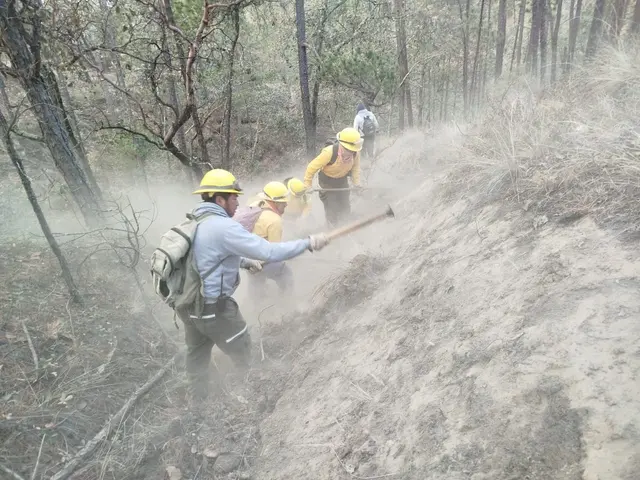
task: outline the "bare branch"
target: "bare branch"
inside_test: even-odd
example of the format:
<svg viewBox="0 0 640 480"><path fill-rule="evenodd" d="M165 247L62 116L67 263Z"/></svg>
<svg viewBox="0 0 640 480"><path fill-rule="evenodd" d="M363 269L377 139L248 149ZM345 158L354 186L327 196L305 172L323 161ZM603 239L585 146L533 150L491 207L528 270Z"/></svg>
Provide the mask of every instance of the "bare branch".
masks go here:
<svg viewBox="0 0 640 480"><path fill-rule="evenodd" d="M21 324L23 331L25 334L28 344L30 350L33 358L35 372L36 376L34 382L38 380L39 376L39 359L32 340L31 336L25 323L22 320Z"/></svg>
<svg viewBox="0 0 640 480"><path fill-rule="evenodd" d="M8 474L12 476L10 477L16 480L25 480L24 478L12 470L2 464L0 464L0 470L3 471Z"/></svg>
<svg viewBox="0 0 640 480"><path fill-rule="evenodd" d="M63 480L68 478L78 467L86 456L90 454L95 450L97 446L109 437L115 427L119 426L122 421L136 402L142 397L162 378L166 375L173 366L175 361L182 355L181 351L170 360L154 375L132 395L122 407L90 441L64 466L64 468L51 477L51 480ZM16 476L19 480L22 477Z"/></svg>
<svg viewBox="0 0 640 480"><path fill-rule="evenodd" d="M179 113L177 109L177 106L169 103L160 97L159 90L156 78L156 73L158 61L159 57L166 54L164 52L160 52L155 58L151 65L149 75L148 77L151 84L153 94L157 102L173 111L175 116L178 117Z"/></svg>
<svg viewBox="0 0 640 480"><path fill-rule="evenodd" d="M124 126L116 125L103 125L99 127L99 130L118 130L129 133L142 139L148 143L156 147L161 150L168 150L165 146L158 142L156 142L143 133L139 132Z"/></svg>
<svg viewBox="0 0 640 480"><path fill-rule="evenodd" d="M148 117L141 103L128 91L120 87L114 82L104 75L103 69L85 59L85 62L95 70L102 79L115 89L124 95L129 99L136 104L140 113L143 124L147 130L153 133L160 138L161 134L162 128L154 119ZM149 120L153 124L155 131L148 124Z"/></svg>

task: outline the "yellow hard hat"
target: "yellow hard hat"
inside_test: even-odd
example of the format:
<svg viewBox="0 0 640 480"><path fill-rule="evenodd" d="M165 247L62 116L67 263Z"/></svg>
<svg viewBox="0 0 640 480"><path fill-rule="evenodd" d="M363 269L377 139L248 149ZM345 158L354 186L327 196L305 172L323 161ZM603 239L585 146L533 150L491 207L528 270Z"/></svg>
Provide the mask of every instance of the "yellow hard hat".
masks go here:
<svg viewBox="0 0 640 480"><path fill-rule="evenodd" d="M193 194L210 193L227 193L242 194L242 190L233 174L223 169L214 169L207 172L203 177L201 181L200 186Z"/></svg>
<svg viewBox="0 0 640 480"><path fill-rule="evenodd" d="M337 139L342 146L348 150L355 152L359 152L362 148L363 142L360 133L354 128L349 127L344 129L337 134Z"/></svg>
<svg viewBox="0 0 640 480"><path fill-rule="evenodd" d="M296 197L304 195L307 191L307 187L305 185L300 179L294 177L289 179L287 183L288 190Z"/></svg>
<svg viewBox="0 0 640 480"><path fill-rule="evenodd" d="M260 195L263 199L271 201L278 203L288 203L288 190L286 186L281 182L273 181L266 184L263 190Z"/></svg>

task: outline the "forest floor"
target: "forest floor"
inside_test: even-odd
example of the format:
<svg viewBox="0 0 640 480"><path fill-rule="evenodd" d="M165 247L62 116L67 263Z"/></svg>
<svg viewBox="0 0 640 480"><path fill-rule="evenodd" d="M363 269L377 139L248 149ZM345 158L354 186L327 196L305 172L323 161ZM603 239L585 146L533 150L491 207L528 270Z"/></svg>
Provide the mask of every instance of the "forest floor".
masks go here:
<svg viewBox="0 0 640 480"><path fill-rule="evenodd" d="M639 174L632 168L640 150L636 103L621 105L610 83L560 93L554 102L531 104L507 97L513 148L492 139L490 134L504 133L495 117L490 131L409 133L379 156L369 178L370 184L394 187L354 199L354 214L371 213L391 202L397 217L335 242L321 252L290 261L297 279L295 301L255 302L241 289L237 296L251 327L256 353L252 368L241 373L217 350L211 368L218 389L198 410L186 408L180 364L166 375L71 478L78 479L333 479L338 478L632 480L640 469L640 266L636 243ZM0 255L2 318L0 325L0 463L23 478L48 478L93 437L124 400L181 348L181 332L173 328L169 311L153 309L167 329L163 332L140 307L140 295L123 276L84 274L82 288L88 295L85 307L69 305L53 259L35 243L8 243ZM586 94L593 95L592 118L602 118L600 108L609 110L610 126L590 122L585 109L575 107ZM321 228L321 207L315 199L313 220L301 229ZM638 66L624 82L640 82Z"/></svg>

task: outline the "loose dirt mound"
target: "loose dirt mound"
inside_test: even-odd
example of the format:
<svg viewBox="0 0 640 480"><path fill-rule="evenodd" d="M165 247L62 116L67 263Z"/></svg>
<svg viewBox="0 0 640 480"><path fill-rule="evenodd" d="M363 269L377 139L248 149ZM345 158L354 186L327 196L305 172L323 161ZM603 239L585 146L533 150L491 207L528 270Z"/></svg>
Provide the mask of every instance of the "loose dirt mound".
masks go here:
<svg viewBox="0 0 640 480"><path fill-rule="evenodd" d="M350 475L357 478L377 478L385 474L405 478L479 478L493 479L538 478L633 478L633 457L640 443L638 416L640 387L635 379L640 367L638 276L640 265L635 255L587 218L569 227L548 226L534 230L535 217L517 211L505 216L489 206L471 218L465 215L464 203L455 206L435 205L427 218L413 214L395 230L404 230L415 221L412 234L400 242L389 232L385 255L394 259L373 285L361 271L369 268L370 262L357 262L333 283L349 285L347 298L359 299L354 303L336 301L322 314L334 321L299 357L289 376L296 378L282 394L272 414L260 424L263 446L256 468L258 478L337 478Z"/></svg>

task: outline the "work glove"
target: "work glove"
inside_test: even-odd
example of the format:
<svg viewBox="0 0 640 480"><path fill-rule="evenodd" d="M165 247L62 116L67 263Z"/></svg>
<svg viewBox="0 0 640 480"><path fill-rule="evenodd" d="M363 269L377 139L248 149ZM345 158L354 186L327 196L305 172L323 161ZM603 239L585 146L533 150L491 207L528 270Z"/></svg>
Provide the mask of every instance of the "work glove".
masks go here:
<svg viewBox="0 0 640 480"><path fill-rule="evenodd" d="M252 259L245 258L243 268L248 269L250 274L255 274L261 271L263 267L263 263L261 261Z"/></svg>
<svg viewBox="0 0 640 480"><path fill-rule="evenodd" d="M330 243L329 237L325 234L321 233L322 234L316 234L309 236L310 247L309 248L310 251L319 251Z"/></svg>

